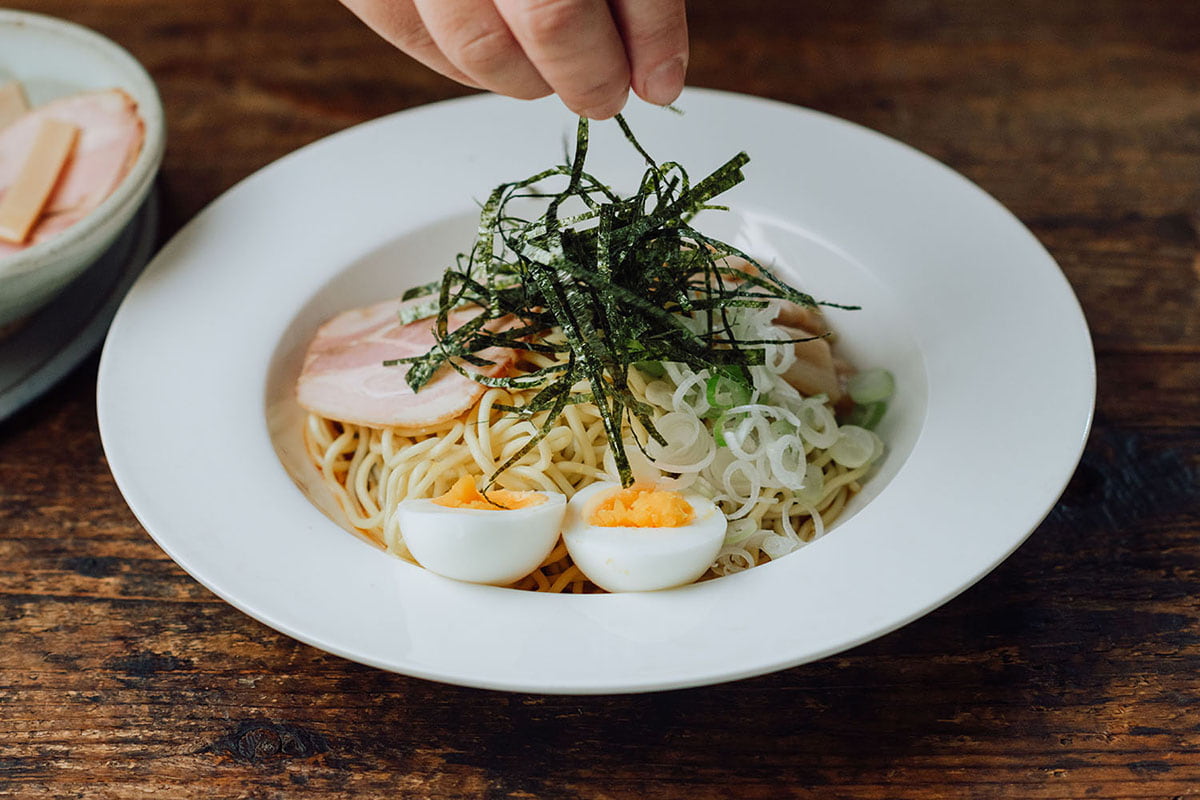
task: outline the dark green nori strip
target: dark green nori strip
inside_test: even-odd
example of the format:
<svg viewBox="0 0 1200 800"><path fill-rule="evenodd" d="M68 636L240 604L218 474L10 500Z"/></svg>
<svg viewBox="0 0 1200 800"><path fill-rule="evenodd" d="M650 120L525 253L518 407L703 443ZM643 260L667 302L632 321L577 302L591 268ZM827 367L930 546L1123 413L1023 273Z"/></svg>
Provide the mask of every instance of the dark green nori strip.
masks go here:
<svg viewBox="0 0 1200 800"><path fill-rule="evenodd" d="M411 364L406 380L418 391L443 364L489 387L539 390L523 406L495 405L496 410L529 418L546 413L534 436L496 470L488 483L539 444L568 404L592 401L598 408L624 485L633 481L621 433L626 420L638 419L651 438L663 442L646 406L636 399L626 383L629 367L669 361L684 363L697 370L707 368L749 386L748 367L764 363L766 346L780 342L736 339L726 312L738 307L760 307L775 299L811 306L855 307L821 303L785 284L766 267L733 246L700 233L689 222L699 211L720 208L709 201L743 180L748 156L741 152L694 185L681 164L656 162L637 140L624 118L618 115L616 122L647 166L634 195L623 198L585 170L589 123L580 117L571 161L525 179L499 185L482 205L476 242L440 280L407 290L404 300L436 295L435 345L425 355L386 362ZM466 368L494 365L482 351L494 347L541 353L562 362L521 375L489 377ZM549 200L541 217L529 221L509 211L510 201ZM455 330L448 330L451 311L476 304L483 312ZM694 334L684 320L699 314L706 322L704 332ZM566 178L566 186L558 192L540 188L543 181ZM745 258L755 273L729 266L724 258ZM580 204L581 212L562 215L568 201ZM562 332L562 343L544 338L555 327ZM585 381L587 392L572 394L571 388Z"/></svg>

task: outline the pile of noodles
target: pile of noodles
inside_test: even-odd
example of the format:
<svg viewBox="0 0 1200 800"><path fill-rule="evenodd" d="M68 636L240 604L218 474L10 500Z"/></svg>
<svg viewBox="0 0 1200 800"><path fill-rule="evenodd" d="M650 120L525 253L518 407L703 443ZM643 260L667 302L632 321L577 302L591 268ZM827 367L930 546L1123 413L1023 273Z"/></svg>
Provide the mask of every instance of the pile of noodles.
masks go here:
<svg viewBox="0 0 1200 800"><path fill-rule="evenodd" d="M782 556L823 535L861 486L860 481L883 453L883 444L873 432L851 425L839 426L826 396L803 397L780 377L796 359L792 344L766 345L766 365L749 368L753 386L726 386L722 377L670 362L648 372L631 368L628 381L635 396L646 404L667 446L658 445L636 423L627 429L626 449L638 480L652 480L666 488L697 491L715 500L728 519L726 542L706 577L730 574ZM305 432L307 451L353 526L392 553L413 561L397 523L395 510L402 500L442 495L462 474L491 479L502 489L558 491L568 496L596 481L619 479L597 406L585 401L567 405L550 433L514 465L498 475L494 471L535 436L545 417L523 418L495 407L526 405L537 389L512 391L491 388L467 414L432 429L407 430L347 424L310 413ZM561 542L538 570L514 586L552 592L596 590L572 563ZM787 335L771 323L777 309L737 309L734 332L745 340L783 340ZM526 354L530 367L547 366L537 354Z"/></svg>

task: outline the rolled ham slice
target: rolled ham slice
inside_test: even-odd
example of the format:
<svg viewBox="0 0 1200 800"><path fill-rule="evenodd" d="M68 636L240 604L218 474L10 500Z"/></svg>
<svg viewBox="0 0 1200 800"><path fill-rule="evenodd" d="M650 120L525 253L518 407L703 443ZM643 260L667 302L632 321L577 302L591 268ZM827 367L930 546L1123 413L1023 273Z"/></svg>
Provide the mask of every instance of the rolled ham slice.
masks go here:
<svg viewBox="0 0 1200 800"><path fill-rule="evenodd" d="M819 308L803 306L789 300L780 300L776 302L776 312L773 323L784 331L790 339L800 339L794 345L796 360L782 375L783 379L799 392L807 396L825 394L835 406L843 405L846 400L844 385L846 378L854 372L848 363L836 357L827 338L830 331L828 324ZM760 270L753 264L738 257L730 257L725 260L730 267L752 274L758 274Z"/></svg>
<svg viewBox="0 0 1200 800"><path fill-rule="evenodd" d="M827 339L818 338L805 341L797 341L794 345L796 360L782 375L783 379L805 396L826 394L835 406L841 401L843 393L842 378ZM815 335L802 329L779 325L791 339L802 339Z"/></svg>
<svg viewBox="0 0 1200 800"><path fill-rule="evenodd" d="M789 300L779 301L777 314L773 321L778 325L801 330L811 336L823 336L829 333L830 329L819 308L802 306Z"/></svg>
<svg viewBox="0 0 1200 800"><path fill-rule="evenodd" d="M383 366L383 361L426 354L435 343L432 317L401 325L397 315L407 304L395 299L358 309L343 312L321 325L309 346L297 385L297 398L302 407L331 419L375 427L426 428L456 418L472 408L486 388L445 365L416 393L405 381L409 365ZM496 364L486 369L469 366L468 370L495 377L503 374L515 359L515 352L507 348L488 348L476 354ZM481 312L476 307L450 313L449 328L455 330Z"/></svg>
<svg viewBox="0 0 1200 800"><path fill-rule="evenodd" d="M0 131L0 198L14 181L44 119L53 118L75 125L80 131L74 150L38 222L23 245L0 242L0 257L37 243L65 229L90 213L118 186L136 161L143 144L144 126L133 98L119 88L78 94L61 98L33 109Z"/></svg>
<svg viewBox="0 0 1200 800"><path fill-rule="evenodd" d="M811 336L823 336L829 333L829 328L820 309L815 307L807 307L788 300L776 300L777 314L773 321L778 325L801 330ZM731 268L756 276L761 273L756 265L739 257L731 256L724 259L725 264ZM735 286L740 284L742 280L724 277L719 279L727 286Z"/></svg>

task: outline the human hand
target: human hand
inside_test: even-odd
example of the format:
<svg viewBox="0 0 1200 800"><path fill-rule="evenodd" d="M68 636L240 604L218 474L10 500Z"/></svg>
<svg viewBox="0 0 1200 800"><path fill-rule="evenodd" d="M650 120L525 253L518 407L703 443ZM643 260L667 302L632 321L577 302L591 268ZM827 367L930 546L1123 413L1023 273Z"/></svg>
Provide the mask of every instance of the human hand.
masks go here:
<svg viewBox="0 0 1200 800"><path fill-rule="evenodd" d="M595 119L609 118L623 109L630 86L643 100L663 106L674 101L682 90L688 54L684 0L342 0L343 4L393 45L431 68L463 84L526 100L557 93L572 112Z"/></svg>

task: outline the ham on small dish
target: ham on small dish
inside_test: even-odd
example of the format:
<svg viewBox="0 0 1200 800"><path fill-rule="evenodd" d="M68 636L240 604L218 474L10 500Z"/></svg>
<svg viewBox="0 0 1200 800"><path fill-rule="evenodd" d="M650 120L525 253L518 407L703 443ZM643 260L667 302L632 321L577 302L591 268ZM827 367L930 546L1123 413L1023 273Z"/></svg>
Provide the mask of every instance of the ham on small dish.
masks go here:
<svg viewBox="0 0 1200 800"><path fill-rule="evenodd" d="M117 88L76 94L58 99L35 108L0 130L0 197L12 185L33 145L43 120L56 119L79 127L79 135L73 151L33 230L23 244L0 243L0 258L55 235L89 214L114 191L134 165L143 146L144 124L137 111L137 103L125 92Z"/></svg>
<svg viewBox="0 0 1200 800"><path fill-rule="evenodd" d="M416 301L402 302L395 299L340 313L321 326L309 346L297 385L297 395L300 406L331 419L370 426L415 429L432 427L462 415L474 405L487 388L445 365L416 393L406 381L409 365L383 366L384 361L423 355L434 346L433 316L403 325L398 318L402 309ZM495 364L489 368L467 367L471 371L494 377L504 374L518 355L510 348L488 348L476 354ZM456 329L479 314L478 308L466 308L449 313L449 330Z"/></svg>

